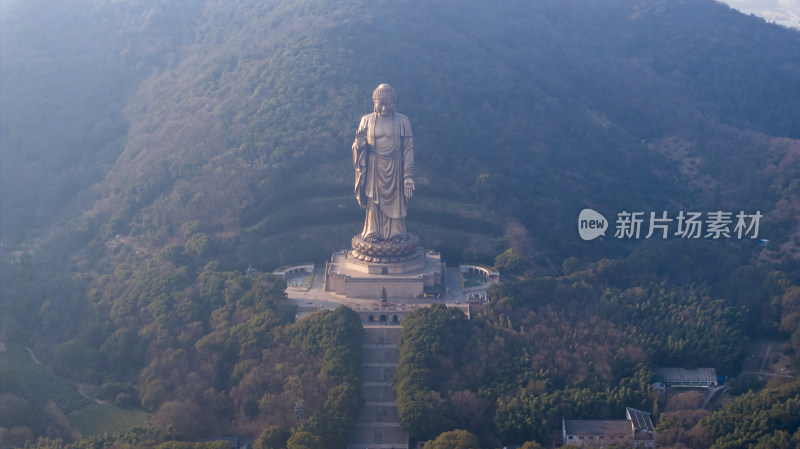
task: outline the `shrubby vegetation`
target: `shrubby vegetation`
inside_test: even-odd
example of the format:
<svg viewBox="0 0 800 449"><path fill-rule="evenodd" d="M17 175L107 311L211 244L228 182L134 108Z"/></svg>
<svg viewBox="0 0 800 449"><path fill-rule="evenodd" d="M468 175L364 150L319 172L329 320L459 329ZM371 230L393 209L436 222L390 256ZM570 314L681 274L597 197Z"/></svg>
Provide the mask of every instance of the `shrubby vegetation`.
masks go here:
<svg viewBox="0 0 800 449"><path fill-rule="evenodd" d="M750 392L741 396L701 421L701 425L707 433L713 449L735 448L744 446L758 448L792 448L800 444L800 382L795 381L756 393Z"/></svg>
<svg viewBox="0 0 800 449"><path fill-rule="evenodd" d="M603 260L561 277L541 277L505 284L490 290L490 307L468 321L460 311L437 305L412 312L405 320L400 342L401 357L395 381L399 418L414 439L429 440L453 429L469 429L480 438L482 447L492 447L500 443L534 441L546 446L558 441L561 419L621 419L627 406L664 416L659 432L669 435L663 443L683 441L689 448L715 447L730 432L712 429L716 419L726 422L725 409L715 413L696 411L700 404L677 413L652 387L655 367L714 367L722 376L737 376L750 339L771 336L780 322L797 312L782 307L784 298L797 288L779 272L767 272L744 266L736 273L741 289L771 295L763 302L755 302L746 294L727 299L715 294L734 281L722 275L717 284L699 283L691 277L671 278L669 268L661 271L663 278L655 283L651 265L643 262L653 257L652 248L643 248L620 260ZM790 421L778 417L773 421L759 421L758 437L782 439L782 430L792 435L798 428ZM736 257L734 253L725 249L695 262L699 265L719 265L722 260ZM767 387L762 394L780 394ZM750 272L745 282L741 273Z"/></svg>
<svg viewBox="0 0 800 449"><path fill-rule="evenodd" d="M785 383L777 382L760 391L751 391L739 396L713 413L703 409L679 407L661 414L661 421L657 427L659 447L678 449L688 447L695 447L716 449L745 447L760 448L795 448L800 442L800 420L798 420L798 380L793 380Z"/></svg>
<svg viewBox="0 0 800 449"><path fill-rule="evenodd" d="M451 444L464 439L446 432L468 428L483 448L511 441L547 445L557 440L561 417L619 419L627 406L649 411L657 418L665 447L726 447L730 423L753 415L728 406L714 413L696 409L696 400L666 403L651 387L655 366L714 367L723 375L737 375L749 339L789 335L795 330L781 326L799 311L793 295L798 288L782 273L745 265L727 275L724 261L739 259L732 249L719 250L691 263L720 269L687 277L681 269L657 268L660 280L653 279L653 263L675 249L663 244L657 248L643 247L624 258L587 264L565 276L527 278L490 289L490 305L470 320L459 310L436 305L407 314L400 340L400 363L394 380L400 420L415 439ZM160 431L149 442L230 432L258 436L258 447L341 447L346 440L346 431L361 405L359 365L361 328L357 315L345 308L319 313L296 323L279 307L285 283L265 274L251 280L238 272L221 271L215 262L193 269L156 258L134 265L119 264L113 274L80 281L93 289L88 300L72 305L87 316L108 316L104 325L59 331L76 336L50 349L57 373L101 385L97 394L124 405L133 400L152 413L151 421ZM736 437L756 441L790 441L796 429L792 416L791 384L750 384L732 404L776 404L757 425L740 422L752 432ZM25 416L47 416L46 408L24 396L3 396L8 411L15 409L16 431L3 433L7 442L27 439L39 432L69 441L69 432L39 429ZM50 329L39 327L53 319L42 313L32 322L32 341L44 341ZM766 296L757 302L748 295L719 296L731 286ZM20 374L6 368L1 372L13 391ZM742 418L724 418L738 412Z"/></svg>
<svg viewBox="0 0 800 449"><path fill-rule="evenodd" d="M223 434L259 435L268 425L288 433L290 429L302 430L336 446L344 444L347 429L361 406L360 351L361 327L358 315L346 308L322 312L298 323L291 323L293 311L280 308L286 283L265 273L252 280L240 273L217 271L213 262L190 276L186 268L163 263L146 267L119 267L115 274L94 279L92 298L83 304L85 314L108 316L102 325L71 330L75 337L54 347L51 355L57 373L85 382L103 384L97 393L129 407L133 400L152 414L151 421L168 438L193 438ZM16 363L8 366L4 374L15 383L30 382ZM42 382L22 390L24 403L34 392L47 398L59 397L42 389ZM89 405L76 400L55 404L65 415ZM49 330L35 323L37 340L46 338ZM51 437L67 438L71 435L47 433ZM45 407L46 398L31 406ZM299 416L295 406L301 402L303 411ZM10 353L1 354L7 362ZM87 400L74 392L76 399ZM18 422L24 428L28 420ZM62 397L68 390L58 390Z"/></svg>

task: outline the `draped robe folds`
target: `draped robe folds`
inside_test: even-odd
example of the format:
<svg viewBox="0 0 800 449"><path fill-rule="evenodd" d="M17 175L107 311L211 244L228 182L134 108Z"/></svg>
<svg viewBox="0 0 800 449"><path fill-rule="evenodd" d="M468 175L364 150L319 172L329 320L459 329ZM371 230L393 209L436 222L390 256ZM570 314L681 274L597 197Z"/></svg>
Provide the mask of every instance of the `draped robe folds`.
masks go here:
<svg viewBox="0 0 800 449"><path fill-rule="evenodd" d="M407 214L407 199L404 193L404 184L407 179L414 181L414 158L413 137L407 116L394 112L391 117L392 123L390 135L384 139L375 139L376 120L381 120L376 113L363 116L358 128L359 132L366 131L367 147L359 148L356 140L353 144L353 155L356 177L355 194L360 206L366 209L366 216L363 230L361 234L362 238L374 237L380 240L388 240L394 237L402 237L406 235L405 218Z"/></svg>

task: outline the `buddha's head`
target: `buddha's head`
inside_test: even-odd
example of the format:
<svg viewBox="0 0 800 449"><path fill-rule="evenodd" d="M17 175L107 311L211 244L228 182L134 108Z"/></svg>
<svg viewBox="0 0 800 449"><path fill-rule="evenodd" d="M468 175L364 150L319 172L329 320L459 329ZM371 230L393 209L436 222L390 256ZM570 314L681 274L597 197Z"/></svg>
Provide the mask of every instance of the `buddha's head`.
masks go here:
<svg viewBox="0 0 800 449"><path fill-rule="evenodd" d="M374 103L374 111L382 117L387 118L393 114L396 100L396 91L388 84L383 83L379 85L374 91L372 96Z"/></svg>

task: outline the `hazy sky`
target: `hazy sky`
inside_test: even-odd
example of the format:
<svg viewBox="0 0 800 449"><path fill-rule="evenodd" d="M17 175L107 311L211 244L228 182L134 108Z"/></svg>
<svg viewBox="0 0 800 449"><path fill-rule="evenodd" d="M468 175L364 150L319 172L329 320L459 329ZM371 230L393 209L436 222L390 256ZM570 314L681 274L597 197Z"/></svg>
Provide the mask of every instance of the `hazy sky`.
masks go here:
<svg viewBox="0 0 800 449"><path fill-rule="evenodd" d="M744 13L751 13L763 17L768 21L778 23L785 26L791 26L800 28L800 0L723 0L723 2Z"/></svg>

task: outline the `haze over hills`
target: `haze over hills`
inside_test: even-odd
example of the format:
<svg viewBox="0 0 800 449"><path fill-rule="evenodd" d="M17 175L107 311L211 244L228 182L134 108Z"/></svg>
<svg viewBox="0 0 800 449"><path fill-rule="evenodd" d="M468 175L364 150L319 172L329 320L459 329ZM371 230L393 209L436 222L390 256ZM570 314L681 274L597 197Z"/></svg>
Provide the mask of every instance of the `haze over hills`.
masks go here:
<svg viewBox="0 0 800 449"><path fill-rule="evenodd" d="M769 22L778 24L784 26L796 28L800 27L800 3L795 0L730 0L723 2L746 14L754 14L763 18Z"/></svg>
<svg viewBox="0 0 800 449"><path fill-rule="evenodd" d="M724 437L741 401L704 421L664 407L650 387L655 366L711 366L736 376L750 340L780 340L795 366L800 349L800 225L800 33L738 12L716 1L624 0L439 0L430 2L339 0L74 1L22 0L0 2L0 230L3 294L0 304L0 340L27 346L59 376L94 386L94 398L147 410L162 436L144 433L130 439L154 448L160 438L191 438L210 432L262 436L258 447L339 447L360 404L357 319L344 308L295 323L281 307L285 284L265 274L251 280L242 271L250 265L265 273L283 264L326 260L333 251L347 247L364 220L352 194L351 141L360 116L372 110L371 92L379 83L390 82L398 92L397 110L410 118L415 139L418 179L407 226L451 266L461 261L500 265L506 284L492 291L486 311L467 321L442 309L419 313L400 368L405 428L420 442L447 430L470 427L486 447L535 441L548 446L562 416L608 419L630 405L664 414L674 447L706 447ZM646 237L615 238L616 218L622 211L676 215L681 211L763 214L757 238L716 238ZM33 400L0 350L0 417L13 417L21 444L37 435L71 440L70 428L41 393ZM587 207L602 213L610 224L604 238L583 242L577 231L578 213ZM788 407L770 411L785 432L751 437L800 438ZM768 408L778 388L736 399ZM297 397L305 400L306 416L294 418ZM0 443L18 437L0 431Z"/></svg>
<svg viewBox="0 0 800 449"><path fill-rule="evenodd" d="M54 24L22 14L37 4L10 6L14 33L7 32L4 115L13 118L3 133L7 162L4 235L48 227L60 205L71 204L60 216L74 218L90 240L128 233L155 247L181 239L181 225L197 220L220 248L236 248L245 229L253 232L245 246L272 253L271 233L311 225L357 223L359 212L346 197L351 176L346 155L357 116L370 110L369 95L374 83L390 81L400 93L399 108L413 119L423 179L418 210L410 216L437 247L477 245L467 236L452 242L438 237L471 222L456 210L442 230L435 212L450 198L460 198L464 208L483 211L474 227L498 234L498 223L521 222L532 239L556 243L561 251L575 242L573 224L576 212L588 204L608 210L698 207L771 209L778 198L765 181L739 182L763 175L770 137L796 138L797 109L790 102L797 90L797 33L764 24L713 2L683 3L652 2L542 3L511 2L499 9L482 4L315 2L196 6L187 10L164 4L69 8L73 22L57 20L63 11L50 9ZM319 228L303 234L311 247L301 257L319 258L341 244L320 238ZM69 35L80 29L81 40L61 39L70 49L30 59L31 51L43 52L59 31ZM337 191L337 208L316 213L302 201L324 198ZM46 125L34 141L24 130L43 117ZM290 203L303 205L282 220L272 217ZM63 67L71 77L46 77L45 67ZM105 14L98 27L86 22ZM266 268L276 260L253 260ZM83 56L60 61L71 51ZM718 192L709 196L711 184L719 184ZM341 240L354 230L336 232ZM60 115L36 116L37 110Z"/></svg>

